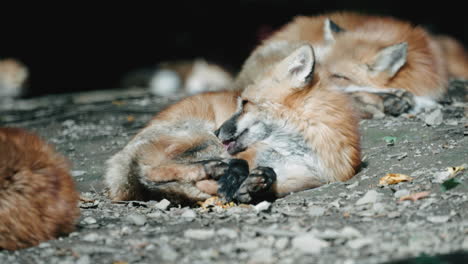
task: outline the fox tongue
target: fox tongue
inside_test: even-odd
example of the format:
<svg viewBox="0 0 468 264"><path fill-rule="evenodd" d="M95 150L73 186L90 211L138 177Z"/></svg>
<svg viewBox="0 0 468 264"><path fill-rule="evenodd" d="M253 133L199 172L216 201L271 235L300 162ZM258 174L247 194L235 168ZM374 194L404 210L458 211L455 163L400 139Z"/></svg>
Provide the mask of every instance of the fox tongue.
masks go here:
<svg viewBox="0 0 468 264"><path fill-rule="evenodd" d="M235 141L224 141L223 144L226 150L229 152L232 150L235 144Z"/></svg>

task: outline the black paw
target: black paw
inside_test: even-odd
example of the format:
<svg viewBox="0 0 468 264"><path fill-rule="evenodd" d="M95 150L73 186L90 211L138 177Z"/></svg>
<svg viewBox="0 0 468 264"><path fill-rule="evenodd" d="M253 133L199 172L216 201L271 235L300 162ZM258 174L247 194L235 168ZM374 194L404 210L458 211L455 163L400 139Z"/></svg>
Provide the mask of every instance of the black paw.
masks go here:
<svg viewBox="0 0 468 264"><path fill-rule="evenodd" d="M206 160L201 162L204 168L206 175L210 178L216 180L220 179L227 172L229 168L229 164L221 160Z"/></svg>
<svg viewBox="0 0 468 264"><path fill-rule="evenodd" d="M236 193L242 184L249 174L249 168L248 164L245 160L237 159L231 159L228 164L228 168L224 175L218 180L219 187L218 192L225 200L229 202L233 200Z"/></svg>
<svg viewBox="0 0 468 264"><path fill-rule="evenodd" d="M389 115L396 116L406 113L414 107L414 98L413 94L403 90L396 90L395 92L383 94L382 96L384 107L384 112Z"/></svg>
<svg viewBox="0 0 468 264"><path fill-rule="evenodd" d="M276 182L276 174L272 168L268 167L257 167L256 169L252 170L248 177L245 180L235 194L235 199L242 203L249 203L255 200L268 194L274 182Z"/></svg>

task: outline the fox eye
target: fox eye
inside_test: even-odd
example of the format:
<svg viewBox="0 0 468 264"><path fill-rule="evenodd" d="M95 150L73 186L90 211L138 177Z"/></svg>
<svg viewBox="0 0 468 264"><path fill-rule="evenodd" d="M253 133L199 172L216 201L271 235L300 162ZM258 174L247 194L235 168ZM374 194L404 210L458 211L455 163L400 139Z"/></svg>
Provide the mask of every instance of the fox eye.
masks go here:
<svg viewBox="0 0 468 264"><path fill-rule="evenodd" d="M242 101L242 106L245 106L249 101L244 99Z"/></svg>
<svg viewBox="0 0 468 264"><path fill-rule="evenodd" d="M348 81L351 81L351 79L346 76L339 74L333 74L332 73L331 78L336 79Z"/></svg>

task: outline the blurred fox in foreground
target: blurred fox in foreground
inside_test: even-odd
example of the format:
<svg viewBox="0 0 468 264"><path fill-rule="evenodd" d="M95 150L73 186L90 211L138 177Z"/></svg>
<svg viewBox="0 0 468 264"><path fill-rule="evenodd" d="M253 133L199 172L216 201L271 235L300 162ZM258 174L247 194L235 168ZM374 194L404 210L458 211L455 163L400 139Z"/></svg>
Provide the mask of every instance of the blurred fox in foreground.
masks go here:
<svg viewBox="0 0 468 264"><path fill-rule="evenodd" d="M14 250L36 245L43 241L53 239L60 235L71 232L79 215L78 201L79 196L75 189L73 180L69 174L68 162L60 155L53 150L51 146L43 142L38 136L17 128L0 128L0 249Z"/></svg>
<svg viewBox="0 0 468 264"><path fill-rule="evenodd" d="M384 112L395 115L409 111L419 112L423 109L436 106L436 102L447 92L449 77L464 79L468 78L468 54L460 43L447 36L433 36L421 27L394 18L366 15L349 12L337 12L311 17L297 17L263 42L246 61L234 85L236 89L241 90L253 81L262 70L259 66L265 61L277 57L277 52L295 43L307 42L315 47L317 60L320 65L328 71L328 76L324 76L332 86L336 86L340 90L353 94L355 105L362 111L363 115Z"/></svg>
<svg viewBox="0 0 468 264"><path fill-rule="evenodd" d="M296 45L288 51L284 50L280 61L264 64L264 71L259 78L242 92L218 92L201 94L184 99L161 112L120 151L108 160L108 168L105 175L105 182L109 189L109 196L115 200L150 199L166 198L178 201L194 201L203 200L218 192L228 200L233 199L242 202L250 202L263 195L279 196L336 181L343 181L353 177L360 162L358 123L346 96L342 93L327 89L328 84L319 67L315 67L314 51L310 45Z"/></svg>

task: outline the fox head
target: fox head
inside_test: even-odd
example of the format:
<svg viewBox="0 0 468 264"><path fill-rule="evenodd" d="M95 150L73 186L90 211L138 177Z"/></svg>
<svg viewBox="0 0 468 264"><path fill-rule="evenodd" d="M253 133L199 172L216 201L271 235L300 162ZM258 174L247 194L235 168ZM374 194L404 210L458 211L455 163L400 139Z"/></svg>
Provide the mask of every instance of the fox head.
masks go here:
<svg viewBox="0 0 468 264"><path fill-rule="evenodd" d="M280 115L282 107L286 104L291 103L294 97L299 96L303 98L307 93L313 89L317 82L314 77L314 70L315 60L313 48L309 45L302 45L282 60L275 64L260 77L251 85L246 88L238 99L236 111L231 118L224 122L221 126L215 133L223 143L231 155L235 154L244 150L249 146L255 143L266 139L278 131L277 127L282 126Z"/></svg>
<svg viewBox="0 0 468 264"><path fill-rule="evenodd" d="M333 84L340 87L358 86L359 87L375 87L377 88L388 87L393 78L408 64L408 44L401 32L409 32L413 29L408 25L402 25L403 28L394 29L389 31L375 30L371 27L354 31L347 31L329 19L326 19L324 25L323 36L326 53L321 58L321 62L328 71L328 80Z"/></svg>

